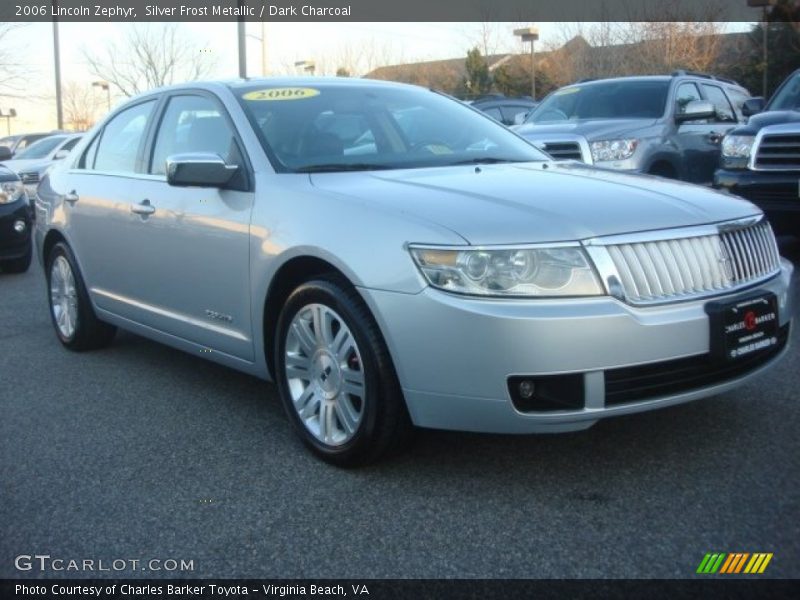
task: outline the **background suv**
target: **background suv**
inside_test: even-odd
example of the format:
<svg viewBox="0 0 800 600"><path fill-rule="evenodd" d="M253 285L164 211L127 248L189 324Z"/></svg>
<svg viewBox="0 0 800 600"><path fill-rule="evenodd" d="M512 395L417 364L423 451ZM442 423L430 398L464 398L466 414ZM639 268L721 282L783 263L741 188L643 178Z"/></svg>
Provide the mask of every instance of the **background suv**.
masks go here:
<svg viewBox="0 0 800 600"><path fill-rule="evenodd" d="M765 211L778 231L800 235L800 70L796 70L784 81L764 108L764 98L752 98L743 107L746 114L756 114L745 124L730 131L723 141L721 155L721 168L715 172L714 186L751 200Z"/></svg>
<svg viewBox="0 0 800 600"><path fill-rule="evenodd" d="M557 159L573 159L603 167L657 175L710 185L718 160L720 142L728 131L745 120L740 108L750 94L735 82L697 73L677 71L670 76L639 76L579 82L559 89L552 93L529 115L524 124L514 128L517 132Z"/></svg>

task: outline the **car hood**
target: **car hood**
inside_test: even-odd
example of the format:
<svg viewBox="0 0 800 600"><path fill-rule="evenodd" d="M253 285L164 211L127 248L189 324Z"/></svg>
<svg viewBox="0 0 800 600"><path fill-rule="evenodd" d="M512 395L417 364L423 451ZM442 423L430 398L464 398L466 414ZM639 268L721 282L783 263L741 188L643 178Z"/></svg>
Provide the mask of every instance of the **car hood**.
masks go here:
<svg viewBox="0 0 800 600"><path fill-rule="evenodd" d="M590 140L610 139L629 136L637 130L654 125L656 121L652 119L610 119L594 120L567 121L550 124L538 124L528 123L513 127L514 131L524 137L532 139L543 138L550 138L558 134L571 134L584 136Z"/></svg>
<svg viewBox="0 0 800 600"><path fill-rule="evenodd" d="M633 175L575 164L524 163L386 171L314 174L311 178L312 184L322 190L349 196L440 225L457 233L471 244L503 244L577 240L607 235L696 225L735 219L759 214L759 210L749 202L698 186L647 176ZM428 242L432 240L408 240L412 242Z"/></svg>
<svg viewBox="0 0 800 600"><path fill-rule="evenodd" d="M18 173L25 171L26 172L38 172L40 173L53 162L49 160L37 159L19 159L15 160L13 159L4 162L1 164Z"/></svg>

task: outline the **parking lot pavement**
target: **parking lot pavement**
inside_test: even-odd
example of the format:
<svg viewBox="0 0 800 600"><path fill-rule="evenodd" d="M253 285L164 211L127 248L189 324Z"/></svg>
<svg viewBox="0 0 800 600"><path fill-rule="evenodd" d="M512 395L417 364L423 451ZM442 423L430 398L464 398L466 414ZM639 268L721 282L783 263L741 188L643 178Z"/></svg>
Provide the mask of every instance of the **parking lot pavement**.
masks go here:
<svg viewBox="0 0 800 600"><path fill-rule="evenodd" d="M794 327L791 353L774 370L733 393L656 412L608 420L585 432L564 435L511 437L422 431L410 452L369 468L344 472L309 456L292 434L272 385L122 332L110 349L84 354L72 354L59 346L48 319L42 271L35 264L26 275L0 275L0 577L110 575L106 573L16 571L13 560L20 555L44 554L68 560L173 559L192 561L195 569L180 576L209 577L692 577L705 552L773 552L766 576L800 577L798 425L800 421L799 327ZM800 242L784 243L783 252L800 263ZM115 576L148 576L165 574L124 570Z"/></svg>

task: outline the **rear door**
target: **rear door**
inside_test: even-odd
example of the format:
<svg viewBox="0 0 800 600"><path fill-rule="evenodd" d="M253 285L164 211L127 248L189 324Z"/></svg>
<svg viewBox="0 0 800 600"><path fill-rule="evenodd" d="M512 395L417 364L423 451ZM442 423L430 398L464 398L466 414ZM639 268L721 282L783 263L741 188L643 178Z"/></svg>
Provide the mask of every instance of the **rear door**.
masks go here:
<svg viewBox="0 0 800 600"><path fill-rule="evenodd" d="M125 108L112 117L95 136L74 166L57 181L58 192L64 197L65 231L77 258L89 291L98 308L135 320L138 315L135 305L141 298L141 286L136 284L146 267L137 255L139 226L130 211L130 205L139 199L142 179L141 159L147 132L151 126L158 98L149 98Z"/></svg>

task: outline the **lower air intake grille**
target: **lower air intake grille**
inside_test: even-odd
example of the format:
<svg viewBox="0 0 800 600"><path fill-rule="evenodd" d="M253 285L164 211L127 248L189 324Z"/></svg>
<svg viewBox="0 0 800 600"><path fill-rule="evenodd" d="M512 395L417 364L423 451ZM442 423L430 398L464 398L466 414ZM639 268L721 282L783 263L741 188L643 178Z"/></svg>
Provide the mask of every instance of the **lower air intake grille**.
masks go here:
<svg viewBox="0 0 800 600"><path fill-rule="evenodd" d="M789 337L790 328L788 324L778 330L778 344L768 349L755 353L744 359L730 362L720 363L713 361L709 355L695 356L676 360L610 370L605 371L605 405L610 406L687 392L725 382L742 376L760 367L776 356L785 347Z"/></svg>

